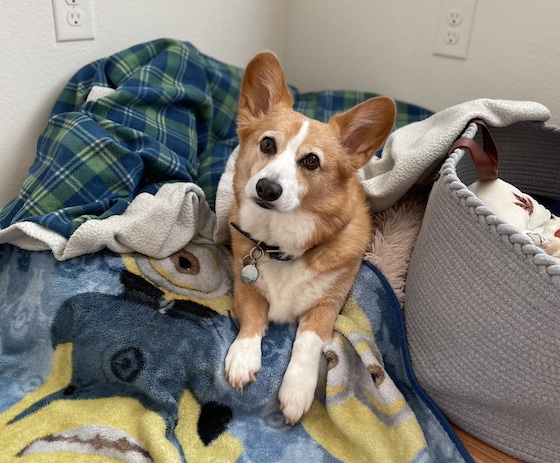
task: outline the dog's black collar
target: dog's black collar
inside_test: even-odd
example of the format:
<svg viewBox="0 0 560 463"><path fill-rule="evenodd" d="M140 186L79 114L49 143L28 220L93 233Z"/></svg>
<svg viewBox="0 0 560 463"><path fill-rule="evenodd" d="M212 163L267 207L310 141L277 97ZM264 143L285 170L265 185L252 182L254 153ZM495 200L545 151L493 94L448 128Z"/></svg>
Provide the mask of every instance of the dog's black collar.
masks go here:
<svg viewBox="0 0 560 463"><path fill-rule="evenodd" d="M236 230L244 236L255 243L256 247L269 255L270 257L280 261L288 261L294 257L280 250L279 246L273 246L269 245L265 242L254 239L251 235L240 228L236 223L230 222L230 225Z"/></svg>

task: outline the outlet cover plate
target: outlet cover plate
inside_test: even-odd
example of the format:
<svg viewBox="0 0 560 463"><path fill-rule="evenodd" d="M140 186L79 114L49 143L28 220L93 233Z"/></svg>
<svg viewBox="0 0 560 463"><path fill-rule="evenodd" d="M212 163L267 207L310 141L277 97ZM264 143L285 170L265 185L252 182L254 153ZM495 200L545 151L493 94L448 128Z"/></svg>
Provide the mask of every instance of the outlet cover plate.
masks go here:
<svg viewBox="0 0 560 463"><path fill-rule="evenodd" d="M89 40L94 39L94 34L92 4L92 0L52 0L54 20L56 33L56 38L57 42L68 41ZM77 23L70 18L80 18Z"/></svg>
<svg viewBox="0 0 560 463"><path fill-rule="evenodd" d="M435 55L466 59L470 42L476 7L476 0L442 0L440 9L435 41L434 50ZM459 16L460 20L456 21Z"/></svg>

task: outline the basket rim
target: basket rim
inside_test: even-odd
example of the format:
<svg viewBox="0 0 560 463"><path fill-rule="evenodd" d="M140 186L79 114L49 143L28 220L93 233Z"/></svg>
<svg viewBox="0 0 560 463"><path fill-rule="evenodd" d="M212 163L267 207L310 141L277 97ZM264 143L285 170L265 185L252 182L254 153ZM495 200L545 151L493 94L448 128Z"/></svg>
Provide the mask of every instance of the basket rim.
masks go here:
<svg viewBox="0 0 560 463"><path fill-rule="evenodd" d="M508 223L492 212L459 178L456 171L457 165L469 149L461 148L456 148L445 161L440 170L440 177L458 204L467 211L481 223L486 223L490 231L499 235L503 242L509 242L514 253L524 258L538 269L538 272L549 277L556 286L560 288L560 263L553 257L549 255L541 248L535 245L531 238L520 229ZM473 139L477 133L478 127L476 123L471 121L461 136Z"/></svg>

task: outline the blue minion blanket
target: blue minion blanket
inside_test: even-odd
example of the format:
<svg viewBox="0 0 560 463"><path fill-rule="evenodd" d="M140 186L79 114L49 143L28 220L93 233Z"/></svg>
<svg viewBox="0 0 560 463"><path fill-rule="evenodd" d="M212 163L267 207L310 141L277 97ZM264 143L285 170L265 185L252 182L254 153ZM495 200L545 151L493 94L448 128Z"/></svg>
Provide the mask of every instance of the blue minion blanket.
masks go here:
<svg viewBox="0 0 560 463"><path fill-rule="evenodd" d="M235 109L242 71L204 56L189 43L161 40L137 46L91 64L76 74L64 90L39 141L36 160L16 197L0 214L0 356L0 453L2 462L36 461L215 462L472 462L441 413L417 385L410 366L400 306L381 272L365 262L335 327L333 338L325 347L315 400L308 414L295 426L286 426L276 398L295 335L294 325L273 325L263 341L263 365L256 381L238 393L224 378L224 358L239 329L232 307L231 257L228 248L217 242L212 232L219 179L235 143ZM299 110L321 120L370 96L351 92L325 92L301 95L293 88ZM416 107L400 104L400 125L428 116ZM197 233L180 234L183 225ZM154 247L160 232L166 237Z"/></svg>

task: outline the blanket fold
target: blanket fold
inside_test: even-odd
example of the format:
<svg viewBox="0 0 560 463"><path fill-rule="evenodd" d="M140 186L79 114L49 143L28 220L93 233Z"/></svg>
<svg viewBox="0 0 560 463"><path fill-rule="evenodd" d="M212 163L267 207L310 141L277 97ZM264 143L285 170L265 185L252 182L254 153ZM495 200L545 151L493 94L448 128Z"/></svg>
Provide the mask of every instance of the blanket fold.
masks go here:
<svg viewBox="0 0 560 463"><path fill-rule="evenodd" d="M23 221L15 224L0 232L0 239L4 242L13 243L25 249L38 251L50 249L57 260L64 260L100 251L106 248L114 252L123 253L137 251L156 258L163 258L175 253L192 240L201 243L214 241L216 217L206 201L204 193L195 183L166 183L155 194L143 193L137 196L121 214L109 216L103 220L86 220L68 239L46 226L30 221ZM153 224L148 228L144 224Z"/></svg>
<svg viewBox="0 0 560 463"><path fill-rule="evenodd" d="M209 204L213 205L216 186L228 156L237 143L235 116L242 70L209 58L188 43L162 39L133 47L84 67L69 82L57 100L47 124L38 141L36 159L25 178L21 192L0 214L1 228L23 221L31 221L48 228L67 238L82 224L91 219L100 220L123 212L137 196L143 193L155 194L165 182L194 182L202 189ZM101 87L115 90L87 99L91 91Z"/></svg>
<svg viewBox="0 0 560 463"><path fill-rule="evenodd" d="M456 138L460 136L470 120L478 118L484 120L489 126L502 127L521 121L547 121L550 117L550 111L538 102L485 99L478 99L456 105L439 112L426 119L408 125L392 133L385 144L380 158L374 158L362 171L363 183L371 200L373 212L380 212L392 206L421 178L434 172L447 156L447 152Z"/></svg>

